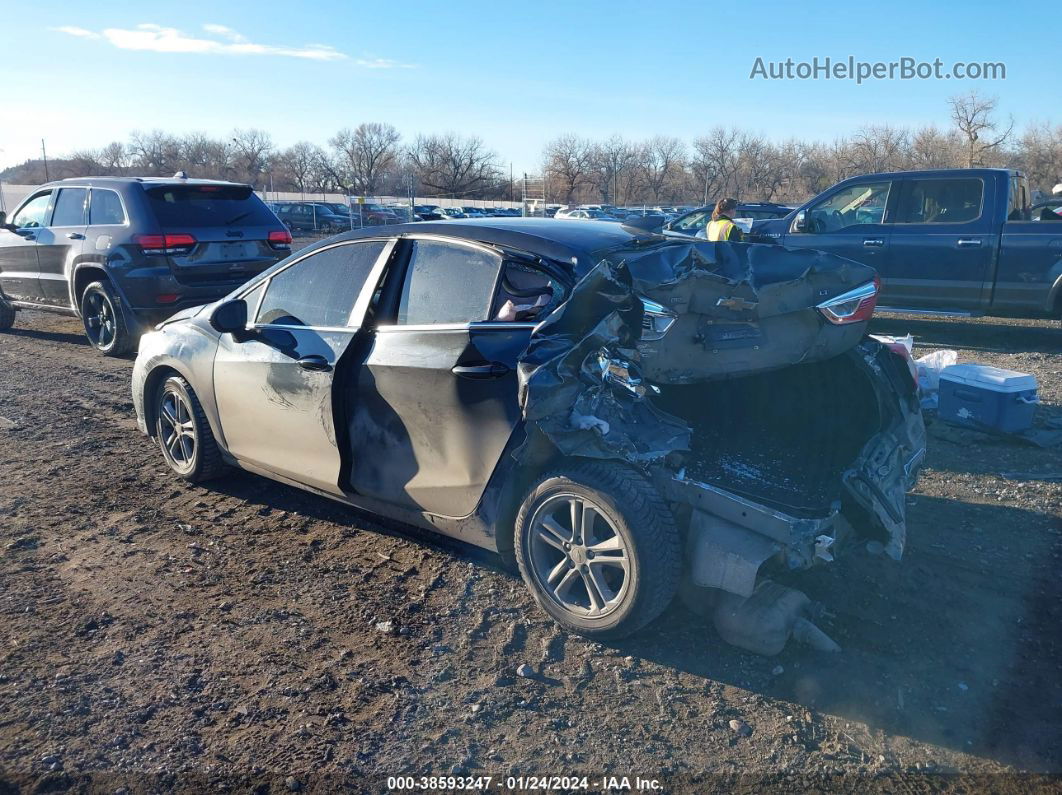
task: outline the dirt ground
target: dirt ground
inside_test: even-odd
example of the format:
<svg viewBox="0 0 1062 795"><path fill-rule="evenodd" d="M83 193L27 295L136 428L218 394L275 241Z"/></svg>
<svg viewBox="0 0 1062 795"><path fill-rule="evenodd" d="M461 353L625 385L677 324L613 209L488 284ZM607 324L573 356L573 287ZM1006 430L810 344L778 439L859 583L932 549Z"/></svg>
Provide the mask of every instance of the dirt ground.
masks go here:
<svg viewBox="0 0 1062 795"><path fill-rule="evenodd" d="M0 342L0 791L123 790L303 791L338 787L383 792L396 774L493 776L492 790L508 776L587 775L589 790L605 789L604 776L656 778L666 790L1057 790L1062 769L1062 519L1062 483L1035 477L1062 471L1062 447L1045 450L934 423L923 481L909 499L909 546L901 563L862 552L800 577L799 586L829 609L820 624L844 649L832 656L791 644L778 658L758 657L722 644L712 628L677 604L657 623L629 640L604 646L561 632L534 608L520 581L491 556L455 542L380 523L320 498L244 473L200 488L171 477L153 443L137 432L129 393L130 359L104 359L87 346L75 319L24 312ZM962 361L978 361L1036 374L1042 391L1037 423L1062 415L1062 331L1057 322L930 320L887 315L873 322L876 333L915 334L917 356L940 347L956 348Z"/></svg>

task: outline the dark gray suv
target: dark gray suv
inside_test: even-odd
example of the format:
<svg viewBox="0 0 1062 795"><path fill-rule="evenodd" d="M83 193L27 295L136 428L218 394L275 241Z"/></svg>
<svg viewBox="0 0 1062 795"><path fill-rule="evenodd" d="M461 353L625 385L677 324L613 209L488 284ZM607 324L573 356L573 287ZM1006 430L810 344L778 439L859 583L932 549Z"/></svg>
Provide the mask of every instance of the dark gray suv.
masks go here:
<svg viewBox="0 0 1062 795"><path fill-rule="evenodd" d="M105 355L119 355L131 349L142 331L183 308L212 302L289 254L292 235L247 184L177 178L76 178L49 183L32 192L0 225L0 331L12 327L18 308L53 310L81 316L90 343Z"/></svg>

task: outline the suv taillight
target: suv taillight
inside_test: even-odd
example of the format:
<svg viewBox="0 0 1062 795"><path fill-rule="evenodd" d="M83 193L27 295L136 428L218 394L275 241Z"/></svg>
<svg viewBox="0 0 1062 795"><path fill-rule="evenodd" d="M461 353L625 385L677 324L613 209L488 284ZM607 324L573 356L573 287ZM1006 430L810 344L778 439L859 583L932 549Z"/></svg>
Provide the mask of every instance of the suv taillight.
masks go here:
<svg viewBox="0 0 1062 795"><path fill-rule="evenodd" d="M289 249L292 242L292 236L289 230L276 230L268 232L268 241L271 247L275 249Z"/></svg>
<svg viewBox="0 0 1062 795"><path fill-rule="evenodd" d="M838 325L857 323L869 320L874 311L880 286L880 278L875 275L874 280L826 301L816 307L829 322Z"/></svg>
<svg viewBox="0 0 1062 795"><path fill-rule="evenodd" d="M195 237L189 234L165 234L163 235L134 235L133 242L140 246L145 254L152 255L182 255L190 253L197 242Z"/></svg>

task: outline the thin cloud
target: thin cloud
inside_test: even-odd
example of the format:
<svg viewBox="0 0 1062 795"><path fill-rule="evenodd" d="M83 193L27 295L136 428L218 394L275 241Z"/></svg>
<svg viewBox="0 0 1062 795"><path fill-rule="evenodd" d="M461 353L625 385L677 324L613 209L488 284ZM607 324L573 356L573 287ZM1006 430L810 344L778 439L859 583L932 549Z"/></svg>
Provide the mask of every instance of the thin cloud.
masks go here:
<svg viewBox="0 0 1062 795"><path fill-rule="evenodd" d="M405 63L385 58L359 58L354 61L359 66L371 69L391 69L395 68L408 69L416 68L416 64Z"/></svg>
<svg viewBox="0 0 1062 795"><path fill-rule="evenodd" d="M74 26L61 26L53 29L53 30L77 37L94 39L100 37L100 35L90 30Z"/></svg>
<svg viewBox="0 0 1062 795"><path fill-rule="evenodd" d="M59 32L82 38L103 39L120 49L166 53L279 56L324 61L346 60L348 56L330 46L317 44L300 47L269 45L254 43L241 34L223 25L209 24L203 26L203 31L211 37L188 35L178 29L145 22L132 29L110 28L97 32L70 26L55 28Z"/></svg>

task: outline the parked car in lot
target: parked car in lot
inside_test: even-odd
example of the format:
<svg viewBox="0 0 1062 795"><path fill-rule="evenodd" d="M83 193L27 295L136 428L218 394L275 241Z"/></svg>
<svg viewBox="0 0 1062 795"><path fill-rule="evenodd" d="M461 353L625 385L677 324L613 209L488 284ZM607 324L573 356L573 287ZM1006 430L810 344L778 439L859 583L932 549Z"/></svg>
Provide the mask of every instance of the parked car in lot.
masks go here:
<svg viewBox="0 0 1062 795"><path fill-rule="evenodd" d="M344 205L308 202L281 202L276 204L275 212L278 218L293 232L318 232L326 234L332 234L351 229L351 217Z"/></svg>
<svg viewBox="0 0 1062 795"><path fill-rule="evenodd" d="M806 247L833 253L873 266L882 277L882 307L931 312L1029 317L1062 317L1062 247L1059 227L1032 218L1026 177L1019 171L1003 169L947 169L862 175L840 182L780 220L754 223L753 232L791 247Z"/></svg>
<svg viewBox="0 0 1062 795"><path fill-rule="evenodd" d="M703 237L708 223L711 221L711 215L714 209L714 205L709 205L686 212L664 223L662 227L665 232ZM764 202L762 203L745 203L739 204L734 216L735 219L758 220L781 218L793 212L794 208L789 206ZM744 231L750 231L750 223Z"/></svg>
<svg viewBox="0 0 1062 795"><path fill-rule="evenodd" d="M27 308L60 311L81 317L90 343L105 355L120 355L133 347L140 332L182 308L213 301L290 253L291 234L248 185L181 178L130 178L96 177L61 180L37 188L16 208L0 231L0 331L12 327L17 309Z"/></svg>
<svg viewBox="0 0 1062 795"><path fill-rule="evenodd" d="M694 586L747 599L767 571L808 568L834 558L846 545L879 540L895 558L903 551L905 499L925 449L914 376L907 353L863 337L877 291L872 269L834 256L735 243L721 257L719 244L644 234L615 224L539 219L492 219L403 225L347 233L304 249L214 304L185 311L143 337L133 374L133 399L141 431L155 438L172 472L193 482L221 476L229 464L498 552L516 563L539 606L565 628L596 637L615 637L635 631L666 609L686 572ZM624 351L638 349L640 365Z"/></svg>
<svg viewBox="0 0 1062 795"><path fill-rule="evenodd" d="M556 219L581 220L592 220L612 222L618 222L621 220L601 210L593 209L574 208L560 211L556 215Z"/></svg>
<svg viewBox="0 0 1062 795"><path fill-rule="evenodd" d="M423 221L431 221L446 220L446 215L442 212L442 208L434 205L416 205L414 208L417 216Z"/></svg>

